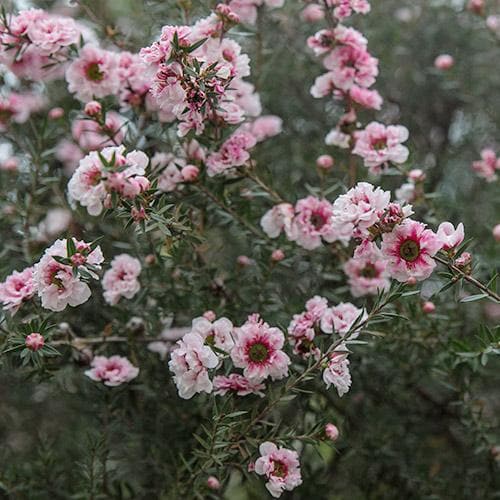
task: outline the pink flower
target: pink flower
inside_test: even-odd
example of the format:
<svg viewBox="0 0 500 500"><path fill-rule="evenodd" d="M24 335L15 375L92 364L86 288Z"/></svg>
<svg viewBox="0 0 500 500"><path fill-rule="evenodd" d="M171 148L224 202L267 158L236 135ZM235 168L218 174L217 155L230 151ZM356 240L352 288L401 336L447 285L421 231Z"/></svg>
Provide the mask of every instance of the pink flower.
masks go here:
<svg viewBox="0 0 500 500"><path fill-rule="evenodd" d="M172 351L168 369L174 373L174 381L177 387L180 397L184 399L190 399L194 394L202 392L211 393L213 388L212 383L208 375L208 370L216 368L219 362L218 358L211 348L205 344L205 340L199 334L190 332L185 335L176 343L177 347Z"/></svg>
<svg viewBox="0 0 500 500"><path fill-rule="evenodd" d="M341 397L349 391L351 384L351 377L349 367L350 362L347 358L348 353L345 350L345 346L340 345L330 356L327 366L323 372L323 379L328 389L332 384L337 390L339 397Z"/></svg>
<svg viewBox="0 0 500 500"><path fill-rule="evenodd" d="M273 115L267 115L256 118L250 126L248 131L254 136L257 142L261 142L266 139L277 135L282 132L282 126L283 122L281 118L277 116Z"/></svg>
<svg viewBox="0 0 500 500"><path fill-rule="evenodd" d="M149 162L148 158L142 151L132 151L126 154L124 146L104 148L100 153L92 152L80 161L79 166L74 173L68 184L68 190L70 197L86 207L89 214L96 216L102 212L105 200L108 194L114 192L126 199L132 199L148 189L150 184L148 179L144 176L146 168ZM103 164L103 158L107 164Z"/></svg>
<svg viewBox="0 0 500 500"><path fill-rule="evenodd" d="M91 369L85 371L85 375L95 382L103 382L105 386L114 387L129 382L138 376L139 372L139 368L135 367L126 357L115 355L108 358L104 356L95 356L91 363Z"/></svg>
<svg viewBox="0 0 500 500"><path fill-rule="evenodd" d="M308 4L301 12L301 18L306 22L312 23L317 22L325 18L325 14L323 9L320 5L314 4Z"/></svg>
<svg viewBox="0 0 500 500"><path fill-rule="evenodd" d="M363 88L357 86L353 86L349 92L350 98L356 103L365 108L370 109L380 110L383 103L383 100L379 93L375 90L371 90Z"/></svg>
<svg viewBox="0 0 500 500"><path fill-rule="evenodd" d="M496 173L500 168L500 160L492 149L483 149L481 152L481 160L473 162L472 168L476 173L479 177L485 178L488 182L492 182L497 179Z"/></svg>
<svg viewBox="0 0 500 500"><path fill-rule="evenodd" d="M454 59L451 55L445 54L441 54L435 59L434 64L435 67L440 70L449 70L454 64Z"/></svg>
<svg viewBox="0 0 500 500"><path fill-rule="evenodd" d="M347 241L352 237L357 237L366 238L370 235L368 229L376 223L388 207L390 202L390 192L384 191L380 188L365 182L359 182L356 186L352 188L345 194L338 197L333 204L333 217L335 225L338 228L343 240Z"/></svg>
<svg viewBox="0 0 500 500"><path fill-rule="evenodd" d="M43 307L57 312L65 309L67 305L75 307L87 301L92 296L88 284L82 281L78 272L74 275L74 270L79 268L73 265L60 263L54 257L69 259L67 251L67 240L56 240L52 246L45 250L44 254L40 260L34 267L33 280ZM100 270L100 265L104 259L99 245L93 251L87 243L73 239L75 245L79 254L85 258L84 267L87 273L98 279L94 271Z"/></svg>
<svg viewBox="0 0 500 500"><path fill-rule="evenodd" d="M233 373L228 376L216 376L213 381L214 393L223 396L229 392L234 393L239 396L246 396L251 394L255 394L261 397L265 396L262 392L265 388L265 384L249 379L242 375Z"/></svg>
<svg viewBox="0 0 500 500"><path fill-rule="evenodd" d="M338 305L325 310L321 317L321 330L326 333L336 333L342 337L346 336L350 331L356 320L361 316L361 321L367 317L367 313L364 309L360 309L350 303L340 303ZM358 337L359 333L359 329L349 335L350 340Z"/></svg>
<svg viewBox="0 0 500 500"><path fill-rule="evenodd" d="M310 196L298 201L295 206L295 215L290 226L285 229L289 240L294 241L299 245L308 250L312 250L321 246L323 240L329 243L340 239L337 230L333 222L333 208L330 202L324 199L320 199L313 196Z"/></svg>
<svg viewBox="0 0 500 500"><path fill-rule="evenodd" d="M291 491L302 483L300 465L297 452L281 447L278 448L274 443L269 442L265 442L260 445L259 449L260 457L256 460L254 468L255 472L259 475L264 475L267 479L266 487L272 496L276 498L280 497L284 491Z"/></svg>
<svg viewBox="0 0 500 500"><path fill-rule="evenodd" d="M396 226L392 232L383 234L382 238L381 251L387 261L387 270L392 277L401 282L405 282L410 278L414 278L419 281L421 281L429 277L436 266L436 262L433 258L443 245L439 237L422 223L414 221L410 219L406 219L400 224Z"/></svg>
<svg viewBox="0 0 500 500"><path fill-rule="evenodd" d="M117 54L99 48L92 45L85 45L80 51L78 58L74 60L66 70L66 79L68 83L68 89L70 93L75 93L75 97L83 102L87 102L95 98L101 98L111 95L116 95L119 90L120 82L118 70L118 59Z"/></svg>
<svg viewBox="0 0 500 500"><path fill-rule="evenodd" d="M127 254L120 254L111 260L111 268L104 274L102 282L104 293L104 297L107 303L111 305L116 305L122 297L130 299L138 293L140 289L140 285L138 278L141 271L141 264L139 260Z"/></svg>
<svg viewBox="0 0 500 500"><path fill-rule="evenodd" d="M327 423L325 426L325 434L328 438L329 439L334 442L338 439L339 435L339 431L337 427L332 423Z"/></svg>
<svg viewBox="0 0 500 500"><path fill-rule="evenodd" d="M230 352L234 345L232 334L233 330L233 325L231 321L224 317L212 321L204 317L193 318L191 332L197 334L203 338L206 344L215 346L218 349L226 353Z"/></svg>
<svg viewBox="0 0 500 500"><path fill-rule="evenodd" d="M454 226L449 222L444 222L439 225L437 232L437 236L442 241L444 250L450 250L455 248L463 242L464 238L464 227L462 223L459 223L455 230Z"/></svg>
<svg viewBox="0 0 500 500"><path fill-rule="evenodd" d="M33 297L36 292L36 287L33 278L34 267L29 267L20 272L15 271L6 278L4 282L0 283L0 300L3 304L3 308L10 311L14 315L22 304Z"/></svg>
<svg viewBox="0 0 500 500"><path fill-rule="evenodd" d="M408 130L404 127L399 125L387 127L377 122L372 122L362 131L355 132L355 137L356 141L353 153L363 158L365 166L369 168L372 173L380 173L383 167L390 163L403 164L408 158L410 150L401 144L408 139L409 135Z"/></svg>
<svg viewBox="0 0 500 500"><path fill-rule="evenodd" d="M310 355L318 356L320 352L318 348L312 343L315 337L316 329L319 325L321 318L327 309L328 305L327 299L319 296L315 296L306 302L306 309L303 313L294 315L288 329L290 343L294 346L294 353L308 359Z"/></svg>
<svg viewBox="0 0 500 500"><path fill-rule="evenodd" d="M250 158L249 150L256 145L256 140L254 136L248 133L243 132L234 134L225 141L218 152L209 155L206 162L208 175L211 177L224 172L231 168L244 165Z"/></svg>
<svg viewBox="0 0 500 500"><path fill-rule="evenodd" d="M32 333L28 335L27 336L25 340L25 346L30 350L35 352L39 350L44 346L45 342L44 338L41 334L37 333Z"/></svg>
<svg viewBox="0 0 500 500"><path fill-rule="evenodd" d="M333 13L336 18L340 20L350 16L354 13L365 14L369 13L371 8L368 0L327 0L326 2L329 7L335 7Z"/></svg>
<svg viewBox="0 0 500 500"><path fill-rule="evenodd" d="M260 319L259 315L255 314L248 317L247 322L240 327L234 330L234 339L235 345L231 352L231 357L235 367L244 369L243 374L246 377L255 380L260 381L270 377L274 380L280 379L288 375L288 366L291 362L289 358L282 350L285 338L282 332L277 328L271 327Z"/></svg>
<svg viewBox="0 0 500 500"><path fill-rule="evenodd" d="M271 238L277 238L284 229L286 230L290 227L294 214L294 209L292 205L287 203L282 203L273 207L272 209L265 213L260 222L262 228L267 235Z"/></svg>
<svg viewBox="0 0 500 500"><path fill-rule="evenodd" d="M390 286L390 282L388 278L387 265L381 252L375 243L365 239L355 250L353 257L344 264L344 271L348 277L348 281L351 293L354 297L359 297L367 295L375 295L382 291L388 290Z"/></svg>
<svg viewBox="0 0 500 500"><path fill-rule="evenodd" d="M4 96L0 96L0 132L5 132L12 122L19 124L25 123L29 119L31 114L41 110L44 106L46 101L42 96L28 92L21 93L11 92Z"/></svg>

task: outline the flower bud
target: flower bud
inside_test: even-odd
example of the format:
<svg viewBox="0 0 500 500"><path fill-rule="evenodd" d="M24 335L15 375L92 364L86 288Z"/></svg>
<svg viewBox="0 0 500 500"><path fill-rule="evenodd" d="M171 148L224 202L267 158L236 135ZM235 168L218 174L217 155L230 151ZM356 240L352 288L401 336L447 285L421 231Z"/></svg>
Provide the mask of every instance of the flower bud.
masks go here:
<svg viewBox="0 0 500 500"><path fill-rule="evenodd" d="M0 163L0 170L9 171L15 171L18 169L19 163L18 159L14 157L13 157L6 159L4 162Z"/></svg>
<svg viewBox="0 0 500 500"><path fill-rule="evenodd" d="M326 155L322 155L317 158L316 163L317 167L324 170L328 170L332 168L334 164L334 159L329 155L324 154Z"/></svg>
<svg viewBox="0 0 500 500"><path fill-rule="evenodd" d="M325 433L328 439L329 439L334 442L338 439L339 435L339 431L337 427L332 423L328 423L325 427Z"/></svg>
<svg viewBox="0 0 500 500"><path fill-rule="evenodd" d="M214 476L209 476L207 480L207 485L209 489L214 490L219 490L221 485L220 484L219 480Z"/></svg>
<svg viewBox="0 0 500 500"><path fill-rule="evenodd" d="M435 67L440 70L447 70L451 69L454 65L454 59L451 55L447 54L441 54L435 59L434 64Z"/></svg>
<svg viewBox="0 0 500 500"><path fill-rule="evenodd" d="M54 120L61 118L64 116L64 109L60 107L55 107L50 110L49 109L48 115L49 119Z"/></svg>
<svg viewBox="0 0 500 500"><path fill-rule="evenodd" d="M423 303L422 307L422 311L426 314L430 314L434 312L436 308L435 304L434 303L430 301L427 301Z"/></svg>
<svg viewBox="0 0 500 500"><path fill-rule="evenodd" d="M426 179L426 175L424 171L420 169L413 169L408 172L408 179L416 183L417 182L422 182Z"/></svg>
<svg viewBox="0 0 500 500"><path fill-rule="evenodd" d="M181 169L181 174L185 182L192 182L196 180L199 174L199 168L193 165L187 165Z"/></svg>
<svg viewBox="0 0 500 500"><path fill-rule="evenodd" d="M34 352L40 350L44 345L44 338L41 334L37 333L31 333L26 337L25 342L26 347Z"/></svg>
<svg viewBox="0 0 500 500"><path fill-rule="evenodd" d="M274 262L278 262L282 261L285 257L285 253L280 249L277 249L272 252L271 258Z"/></svg>
<svg viewBox="0 0 500 500"><path fill-rule="evenodd" d="M85 114L91 117L96 117L101 114L102 110L102 107L100 103L96 101L90 101L85 105L84 110Z"/></svg>
<svg viewBox="0 0 500 500"><path fill-rule="evenodd" d="M246 267L251 265L252 264L252 260L247 256L243 255L241 255L237 257L237 264L243 267Z"/></svg>
<svg viewBox="0 0 500 500"><path fill-rule="evenodd" d="M314 4L310 4L303 9L301 13L301 17L303 21L311 23L317 22L322 20L325 16L324 10L320 5Z"/></svg>

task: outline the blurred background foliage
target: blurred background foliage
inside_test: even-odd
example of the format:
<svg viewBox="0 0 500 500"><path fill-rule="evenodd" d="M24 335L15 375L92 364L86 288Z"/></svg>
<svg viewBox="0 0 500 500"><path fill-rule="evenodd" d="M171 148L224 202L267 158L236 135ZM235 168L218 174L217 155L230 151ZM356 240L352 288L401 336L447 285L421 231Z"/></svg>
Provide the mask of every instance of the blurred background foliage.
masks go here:
<svg viewBox="0 0 500 500"><path fill-rule="evenodd" d="M454 289L433 298L438 313L423 317L418 297L397 306L407 320L397 319L380 327L385 336L358 348L352 358L353 390L341 400L318 384L313 398L297 398L283 415L303 426L312 419L338 422L342 435L335 452L328 445L302 450L304 485L283 498L345 499L479 499L500 497L499 364L492 351L499 345L498 310L483 301L456 305L461 291ZM83 377L84 359L73 359L70 351L42 371L21 373L14 358L0 358L0 499L177 498L182 466L180 455L188 456L196 444L192 437L202 419L211 417L209 398L200 397L200 405L178 399L165 362L132 341L126 354L141 367L141 382L129 390L103 391ZM464 222L467 236L474 238L473 251L479 274L485 279L499 266L498 247L491 236L491 228L500 221L499 185L477 178L469 166L484 147L498 148L500 140L500 43L479 18L464 9L463 1L445 0L373 0L371 15L353 18L353 24L368 37L370 51L380 59L380 74L376 87L386 101L378 115L368 112L360 117L366 123L372 119L405 125L410 131L411 166L426 170L427 204L416 207L419 216L432 224L442 220ZM241 230L195 192L184 199L201 209L205 223L196 235L202 240L194 252L181 244L169 258L147 268L142 274L143 294L111 310L96 293L93 301L56 317L65 321L81 336L98 335L104 330L131 335L130 318L143 316L146 335L157 336L166 317L173 316L175 325L184 325L208 308L237 322L258 309L269 323L285 327L309 297L319 293L333 302L351 300L335 255L325 248L311 254L284 243L287 259L279 266L263 265L272 250ZM309 88L322 69L304 43L319 27L305 23L299 16L303 2L287 0L285 8L264 13L256 27L237 27L235 36L252 58L252 80L260 92L265 112L279 115L284 121L284 133L261 146L255 157L262 176L287 200L295 201L320 184L314 161L319 154L330 153L336 158L336 168L326 182L331 200L347 180L347 165L340 152L324 145L324 138L342 112L334 103L311 98ZM32 180L29 167L14 180L0 172L2 208L13 203L19 212L1 217L0 277L37 259L44 246L22 247L28 230L42 219L48 205L64 204L65 177L50 150L68 130L48 129L40 141L48 154L40 159L43 174L34 203L28 199ZM17 7L35 6L63 10L92 24L102 40L115 31L115 41L131 52L151 43L164 24L182 24L183 16L177 1L88 0L71 4L48 1L18 2ZM106 256L125 251L142 256L159 251L152 241L124 231L122 221L92 219L79 209L74 216L74 234L85 234L86 239L108 234L102 245ZM257 192L251 202L240 196L243 185L221 187L216 180L211 185L247 218L256 222L270 204ZM217 471L230 484L223 497L232 500L266 498L262 480ZM78 110L78 104L65 94L63 81L46 88L51 104ZM449 52L457 62L449 72L439 72L432 66L436 55ZM192 19L205 15L216 2L193 0ZM234 260L243 253L261 263L249 268L239 269ZM381 186L395 190L404 181L399 175L382 177ZM422 298L427 298L440 287L438 276L423 285ZM500 4L490 0L488 9L500 15ZM26 224L26 203L35 205ZM358 166L358 179L368 178L364 168ZM103 416L104 407L112 408L111 414ZM16 7L4 0L7 9Z"/></svg>

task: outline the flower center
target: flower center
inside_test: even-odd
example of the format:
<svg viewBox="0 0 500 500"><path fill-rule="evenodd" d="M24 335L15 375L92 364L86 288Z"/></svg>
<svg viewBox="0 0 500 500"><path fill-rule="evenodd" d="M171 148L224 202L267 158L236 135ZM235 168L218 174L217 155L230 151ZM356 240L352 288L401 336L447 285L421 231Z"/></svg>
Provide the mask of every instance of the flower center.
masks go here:
<svg viewBox="0 0 500 500"><path fill-rule="evenodd" d="M413 262L419 257L420 253L420 248L419 243L411 239L408 239L401 244L399 251L400 257L405 260L409 262Z"/></svg>
<svg viewBox="0 0 500 500"><path fill-rule="evenodd" d="M264 344L260 343L255 343L249 348L248 353L249 358L252 362L261 363L267 360L269 356L269 350Z"/></svg>
<svg viewBox="0 0 500 500"><path fill-rule="evenodd" d="M278 477L282 478L286 476L287 474L287 466L283 462L277 461L273 461L274 467L272 475Z"/></svg>
<svg viewBox="0 0 500 500"><path fill-rule="evenodd" d="M322 214L318 213L313 213L311 216L310 221L316 230L320 230L326 223L326 219Z"/></svg>
<svg viewBox="0 0 500 500"><path fill-rule="evenodd" d="M372 264L368 264L361 270L360 275L365 278L373 278L377 277L378 274L376 269L374 265Z"/></svg>
<svg viewBox="0 0 500 500"><path fill-rule="evenodd" d="M99 64L96 62L92 63L90 63L86 68L86 72L85 72L88 79L94 81L98 82L102 81L104 77L104 73L100 71Z"/></svg>
<svg viewBox="0 0 500 500"><path fill-rule="evenodd" d="M212 332L205 338L205 344L210 346L214 346L215 344L215 334L216 333Z"/></svg>
<svg viewBox="0 0 500 500"><path fill-rule="evenodd" d="M374 140L374 142L372 144L373 148L378 151L381 150L385 149L387 146L387 144L386 139L382 138L381 138Z"/></svg>

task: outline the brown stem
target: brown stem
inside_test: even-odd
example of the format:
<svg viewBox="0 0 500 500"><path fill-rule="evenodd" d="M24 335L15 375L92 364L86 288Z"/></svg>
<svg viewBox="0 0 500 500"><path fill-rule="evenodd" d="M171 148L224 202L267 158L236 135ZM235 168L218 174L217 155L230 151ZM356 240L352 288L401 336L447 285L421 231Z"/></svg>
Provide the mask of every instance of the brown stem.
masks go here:
<svg viewBox="0 0 500 500"><path fill-rule="evenodd" d="M248 169L245 173L246 176L253 181L266 192L276 201L280 203L285 203L286 201L274 190L258 177L258 175L254 173L249 170Z"/></svg>
<svg viewBox="0 0 500 500"><path fill-rule="evenodd" d="M438 262L444 265L457 276L459 276L467 281L496 301L500 303L500 296L481 282L472 276L466 273L461 269L452 263L444 259L439 256L434 256L434 259Z"/></svg>

